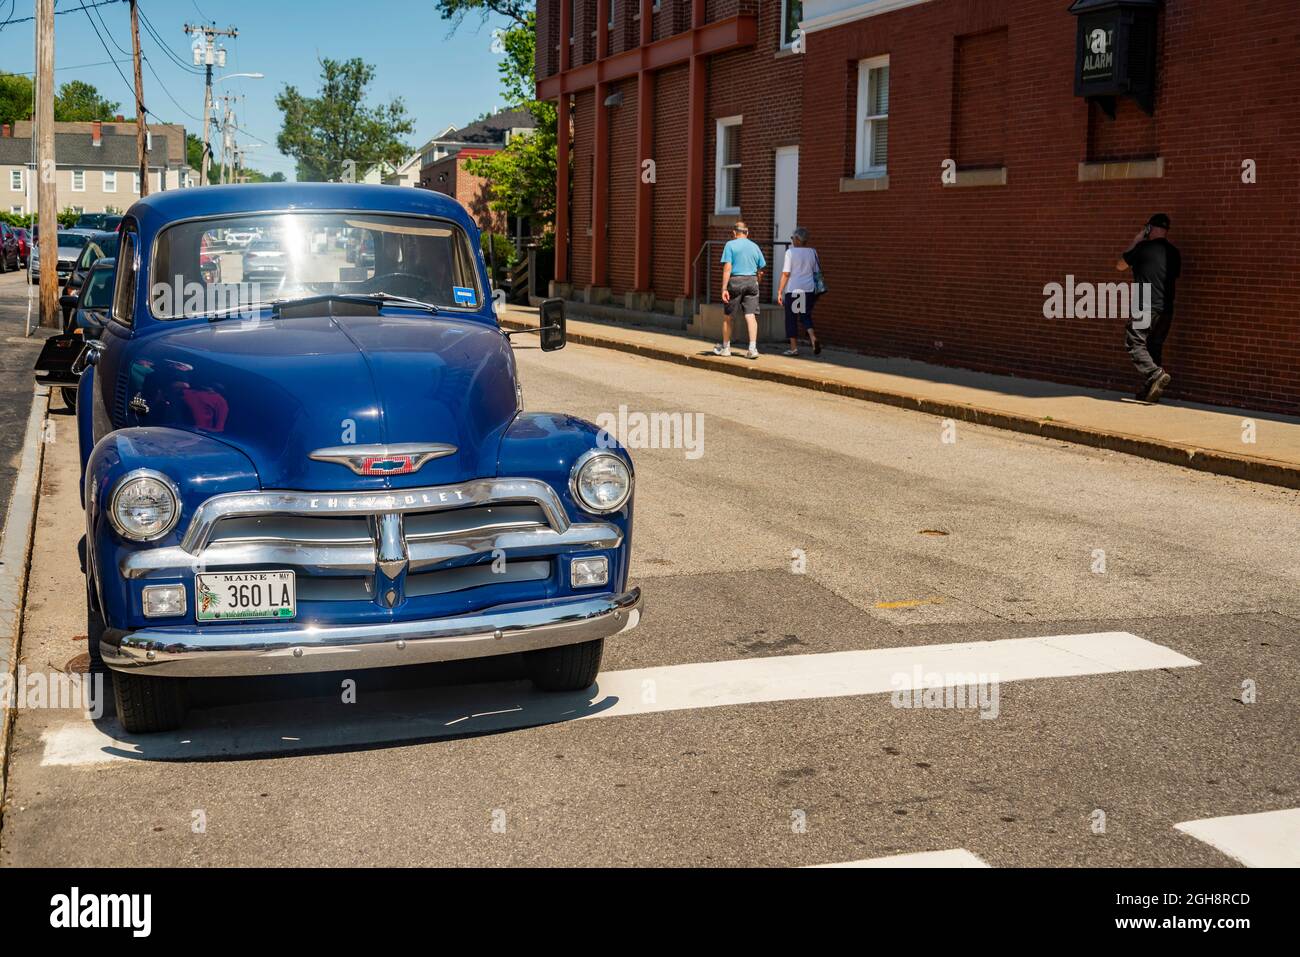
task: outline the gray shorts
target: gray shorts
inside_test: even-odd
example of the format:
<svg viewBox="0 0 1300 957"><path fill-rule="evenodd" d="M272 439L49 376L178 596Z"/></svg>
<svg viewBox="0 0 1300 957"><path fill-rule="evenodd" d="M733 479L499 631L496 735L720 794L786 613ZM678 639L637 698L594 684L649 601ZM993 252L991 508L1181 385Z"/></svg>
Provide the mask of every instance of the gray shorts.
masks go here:
<svg viewBox="0 0 1300 957"><path fill-rule="evenodd" d="M739 309L739 314L747 316L758 314L759 298L760 293L758 281L756 276L732 276L728 283L727 289L730 295L730 302L724 305L724 311L726 315L734 315Z"/></svg>

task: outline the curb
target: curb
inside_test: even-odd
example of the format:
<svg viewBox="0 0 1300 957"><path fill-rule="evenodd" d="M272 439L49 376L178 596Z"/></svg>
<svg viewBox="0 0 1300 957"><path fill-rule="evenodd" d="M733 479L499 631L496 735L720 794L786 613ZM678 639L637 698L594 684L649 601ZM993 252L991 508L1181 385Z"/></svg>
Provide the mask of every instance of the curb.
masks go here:
<svg viewBox="0 0 1300 957"><path fill-rule="evenodd" d="M49 389L37 385L34 393L19 466L5 523L0 535L0 677L7 689L12 687L18 661L24 605L45 443L41 439L49 404ZM6 793L9 743L13 714L5 698L0 698L0 802ZM0 816L4 806L0 803Z"/></svg>
<svg viewBox="0 0 1300 957"><path fill-rule="evenodd" d="M1042 419L960 403L939 400L784 372L753 365L744 365L711 356L684 354L650 345L616 340L579 332L569 332L568 340L578 344L604 348L761 381L765 381L907 409L942 417L1128 454L1190 469L1290 489L1300 489L1300 466L1156 439ZM499 325L513 329L536 328L536 324L501 315Z"/></svg>

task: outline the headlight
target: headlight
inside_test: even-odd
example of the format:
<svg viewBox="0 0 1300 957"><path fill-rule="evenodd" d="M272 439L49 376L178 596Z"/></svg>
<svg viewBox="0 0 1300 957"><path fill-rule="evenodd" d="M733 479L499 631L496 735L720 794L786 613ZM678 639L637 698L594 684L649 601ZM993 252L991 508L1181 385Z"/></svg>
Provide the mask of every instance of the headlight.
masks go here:
<svg viewBox="0 0 1300 957"><path fill-rule="evenodd" d="M161 473L145 469L130 472L119 481L112 494L109 516L116 530L126 538L136 541L151 541L162 537L172 530L179 518L180 511L177 493L171 481Z"/></svg>
<svg viewBox="0 0 1300 957"><path fill-rule="evenodd" d="M575 499L587 510L597 513L613 512L621 508L631 495L633 481L631 471L625 461L616 455L591 449L577 460L571 474L570 489Z"/></svg>

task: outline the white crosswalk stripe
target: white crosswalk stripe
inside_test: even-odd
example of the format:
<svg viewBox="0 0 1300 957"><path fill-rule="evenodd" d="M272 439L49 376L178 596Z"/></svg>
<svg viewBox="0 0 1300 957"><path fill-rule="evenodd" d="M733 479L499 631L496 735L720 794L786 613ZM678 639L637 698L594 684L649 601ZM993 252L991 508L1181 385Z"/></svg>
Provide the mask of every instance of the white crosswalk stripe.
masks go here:
<svg viewBox="0 0 1300 957"><path fill-rule="evenodd" d="M1175 824L1176 829L1210 845L1247 867L1300 867L1300 809L1289 809L1196 820Z"/></svg>
<svg viewBox="0 0 1300 957"><path fill-rule="evenodd" d="M989 868L988 864L976 855L962 848L948 850L910 853L841 863L810 865L815 868Z"/></svg>
<svg viewBox="0 0 1300 957"><path fill-rule="evenodd" d="M603 718L769 702L884 694L903 697L919 707L925 690L963 688L960 698L973 708L978 698L971 683L1000 683L1198 666L1198 661L1124 631L875 649L667 666L601 673L594 693L555 695L534 692L525 684L503 684L382 693L371 697L382 706L352 705L317 709L316 715L303 715L300 703L215 708L197 713L181 732L125 738L115 724L83 721L52 728L43 735L45 765L85 764L120 759L187 759L297 751L491 732L578 719ZM979 697L981 712L989 702Z"/></svg>

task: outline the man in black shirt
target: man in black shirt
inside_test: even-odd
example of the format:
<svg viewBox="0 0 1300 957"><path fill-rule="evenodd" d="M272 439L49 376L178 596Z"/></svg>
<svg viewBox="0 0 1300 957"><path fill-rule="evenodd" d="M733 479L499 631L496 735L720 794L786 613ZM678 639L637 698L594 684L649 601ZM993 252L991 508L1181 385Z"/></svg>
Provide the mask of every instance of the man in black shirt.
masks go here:
<svg viewBox="0 0 1300 957"><path fill-rule="evenodd" d="M1129 321L1125 337L1125 346L1144 382L1136 397L1147 402L1157 402L1172 379L1162 366L1163 347L1172 321L1177 281L1181 273L1181 257L1179 251L1167 238L1171 223L1167 214L1156 213L1138 234L1116 265L1121 272L1132 269L1140 301L1134 303L1136 319Z"/></svg>

